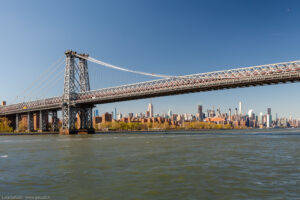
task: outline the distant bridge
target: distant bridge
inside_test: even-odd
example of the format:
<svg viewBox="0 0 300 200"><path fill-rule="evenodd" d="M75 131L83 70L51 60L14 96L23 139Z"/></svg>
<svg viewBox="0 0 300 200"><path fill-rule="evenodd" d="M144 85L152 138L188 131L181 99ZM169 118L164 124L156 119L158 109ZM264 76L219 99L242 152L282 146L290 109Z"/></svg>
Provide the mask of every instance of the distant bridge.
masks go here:
<svg viewBox="0 0 300 200"><path fill-rule="evenodd" d="M18 124L21 115L27 115L28 119L28 129L31 130L33 126L33 114L37 114L39 121L39 127L42 132L47 129L46 124L48 114L52 112L52 125L53 130L58 130L57 110L62 110L63 115L61 134L70 134L79 132L75 126L76 115L79 114L80 118L80 131L91 133L94 132L92 121L92 109L95 104L100 104L131 100L188 93L206 91L234 88L294 82L300 81L300 61L295 61L234 69L181 76L168 76L130 70L105 63L90 57L86 54L79 54L73 51L65 51L66 61L64 84L64 92L62 96L15 104L0 107L0 117L8 117L13 123L16 130L18 129ZM161 77L161 79L156 80L96 90L90 90L90 86L87 61L89 61L119 70L146 75ZM76 93L76 83L80 91ZM76 64L75 59L79 59L79 65Z"/></svg>

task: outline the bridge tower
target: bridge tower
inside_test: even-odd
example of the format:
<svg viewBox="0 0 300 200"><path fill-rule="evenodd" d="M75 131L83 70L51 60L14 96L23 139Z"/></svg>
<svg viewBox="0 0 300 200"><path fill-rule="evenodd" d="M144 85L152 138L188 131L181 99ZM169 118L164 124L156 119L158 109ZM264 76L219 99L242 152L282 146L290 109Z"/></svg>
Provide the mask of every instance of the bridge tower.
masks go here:
<svg viewBox="0 0 300 200"><path fill-rule="evenodd" d="M77 99L77 92L85 92L90 91L90 86L87 61L86 59L76 57L77 53L73 51L65 51L66 59L66 63L64 81L63 105L62 108L62 129L60 130L60 134L65 134L88 133L93 133L95 132L93 128L92 119L92 111L93 105L77 105L73 102ZM79 130L76 129L75 122L78 115L80 118L80 126ZM81 57L88 57L88 54L80 54ZM79 64L76 63L76 59L79 59Z"/></svg>

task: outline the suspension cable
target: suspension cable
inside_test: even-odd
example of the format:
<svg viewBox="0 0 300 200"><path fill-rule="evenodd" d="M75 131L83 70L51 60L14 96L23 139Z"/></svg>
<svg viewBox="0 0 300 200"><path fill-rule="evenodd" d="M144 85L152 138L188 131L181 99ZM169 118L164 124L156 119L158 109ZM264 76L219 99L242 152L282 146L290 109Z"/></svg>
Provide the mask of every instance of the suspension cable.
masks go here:
<svg viewBox="0 0 300 200"><path fill-rule="evenodd" d="M53 70L48 73L40 83L36 84L23 94L26 94L27 92L27 95L23 97L28 97L34 94L37 94L37 92L41 91L42 88L45 88L49 82L49 79L51 82L51 77L52 79L55 74L55 73L59 72L60 67L64 64L64 60L63 60L55 67L57 68L53 68Z"/></svg>
<svg viewBox="0 0 300 200"><path fill-rule="evenodd" d="M157 77L162 78L170 78L174 76L171 76L165 75L150 73L144 72L132 70L125 68L124 68L107 63L96 59L91 57L86 57L76 54L77 57L84 59L89 61L103 66L106 67L118 70L123 71L139 74L147 76Z"/></svg>
<svg viewBox="0 0 300 200"><path fill-rule="evenodd" d="M37 95L42 94L41 96L45 94L44 93L49 91L54 83L58 83L59 81L60 80L65 77L63 76L64 70L60 70L62 71L58 71L55 75L50 78L52 79L49 79L46 85L43 85L43 87L37 88L39 89L35 91L36 96Z"/></svg>
<svg viewBox="0 0 300 200"><path fill-rule="evenodd" d="M59 63L64 59L64 56L63 56L58 59L43 72L45 73L40 74L28 87L21 91L20 95L18 95L14 98L12 102L14 103L18 98L19 97L20 97L24 95L30 91L34 86L36 86L39 81L46 75L50 73L54 66L55 66Z"/></svg>

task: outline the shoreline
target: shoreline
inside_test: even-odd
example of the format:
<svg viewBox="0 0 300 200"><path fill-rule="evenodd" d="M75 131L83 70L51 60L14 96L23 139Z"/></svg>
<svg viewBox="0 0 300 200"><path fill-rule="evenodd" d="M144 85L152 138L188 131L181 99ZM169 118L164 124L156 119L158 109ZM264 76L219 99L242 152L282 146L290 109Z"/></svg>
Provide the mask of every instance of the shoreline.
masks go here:
<svg viewBox="0 0 300 200"><path fill-rule="evenodd" d="M250 130L248 129L179 129L181 130L176 129L174 130L127 130L115 131L111 130L107 131L95 131L94 135L95 134L121 134L128 133L126 134L143 133L161 133L176 132L187 131L191 132L208 131L215 131L234 130ZM18 136L19 135L59 135L59 132L35 132L25 133L27 132L21 133L12 132L10 133L0 133L0 136L14 135ZM73 134L76 135L81 135L79 134ZM89 134L92 135L94 134Z"/></svg>
<svg viewBox="0 0 300 200"><path fill-rule="evenodd" d="M273 130L286 129L292 129L297 130L297 128L281 128L271 129L250 128L246 129L193 129L167 130L129 130L115 131L109 130L111 131L96 131L95 134L144 134L151 133L156 134L154 133L160 134L164 133L164 134L180 132L193 132L222 131L237 131L241 130L245 131L264 131L268 130L269 131ZM17 133L12 132L10 133L0 133L0 136L12 136L31 135L59 135L59 132L43 132ZM74 134L77 135L81 135L79 134ZM89 134L92 135L94 134Z"/></svg>
<svg viewBox="0 0 300 200"><path fill-rule="evenodd" d="M17 133L11 132L13 133L0 133L0 136L13 136L28 135L57 135L60 133L56 132L39 132L23 133Z"/></svg>

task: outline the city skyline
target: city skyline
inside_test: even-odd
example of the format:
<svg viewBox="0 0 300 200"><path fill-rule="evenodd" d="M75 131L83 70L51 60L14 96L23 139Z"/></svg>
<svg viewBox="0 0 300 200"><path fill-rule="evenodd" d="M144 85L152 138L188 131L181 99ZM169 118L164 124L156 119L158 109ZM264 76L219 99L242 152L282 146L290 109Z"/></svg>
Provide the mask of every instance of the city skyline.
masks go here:
<svg viewBox="0 0 300 200"><path fill-rule="evenodd" d="M245 109L243 106L243 102L239 101L237 102L237 106L232 108L233 107L226 107L216 106L208 107L202 104L200 106L199 104L194 106L195 107L193 112L178 112L169 108L167 112L162 112L157 109L156 109L154 104L153 104L151 100L147 105L146 103L144 110L142 110L135 112L131 111L127 112L122 112L122 108L120 111L118 108L114 108L114 109L110 111L106 110L99 110L98 106L94 110L94 116L99 116L104 113L111 113L114 115L112 116L118 115L123 117L127 117L131 114L135 115L136 114L142 114L146 117L151 117L162 116L166 115L170 117L170 115L174 114L179 115L190 114L196 117L197 117L197 113L202 112L206 118L207 116L208 111L214 111L215 114L219 111L219 112L224 114L225 113L229 115L230 117L230 112L233 116L237 113L239 115L251 116L253 113L255 116L259 116L261 114L265 115L269 114L273 117L273 121L276 118L282 118L300 120L300 118L295 117L291 115L287 116L285 116L280 113L274 112L273 108L269 107L267 107L263 110L259 111L254 108L249 109ZM154 111L154 107L157 111L152 113L152 116L149 111L152 108ZM240 106L242 103L242 112L240 112ZM115 119L114 116L113 119Z"/></svg>
<svg viewBox="0 0 300 200"><path fill-rule="evenodd" d="M272 114L272 108L268 107L265 112L254 113L252 108L247 112L243 112L242 102L238 102L238 108L223 110L219 107L207 108L207 110L203 112L203 105L198 105L197 108L196 113L177 113L170 110L166 113L153 113L154 106L151 101L148 105L146 110L138 113L127 113L117 112L116 107L114 112L106 112L98 115L99 111L95 108L93 119L93 127L98 130L114 130L123 129L126 127L135 127L139 130L144 129L153 129L151 128L164 130L172 128L175 129L179 128L188 129L202 129L206 127L208 129L214 127L214 128L233 129L258 128L300 128L300 119L282 117L278 116L278 113ZM80 124L79 120L77 124Z"/></svg>
<svg viewBox="0 0 300 200"><path fill-rule="evenodd" d="M174 112L179 113L195 113L197 105L203 105L203 113L207 108L220 107L223 111L225 110L228 112L231 107L233 113L236 107L239 112L239 102L242 102L243 106L243 113L246 114L251 109L255 114L259 114L261 112L265 113L267 108L271 107L274 113L278 113L278 116L287 118L291 117L295 119L300 119L300 115L297 115L295 111L294 113L292 108L291 111L285 104L281 105L279 101L277 104L272 101L268 104L262 103L257 103L250 101L244 101L240 100L235 102L221 103L213 98L208 101L199 101L191 100L188 98L182 98L182 100L186 102L186 105L178 104L175 98L173 99L169 97L157 97L159 98L146 99L142 100L138 100L107 104L97 105L97 109L102 113L105 112L109 112L113 111L116 106L117 110L123 113L128 113L132 112L134 113L138 113L145 110L145 106L150 102L155 106L156 113L158 112L161 114L168 113L170 109ZM197 96L197 94L187 94L181 96ZM167 106L165 106L167 100L172 103ZM225 90L223 91L214 91L210 93L219 92L225 92L229 90ZM216 95L212 94L211 96L215 97ZM210 92L206 92L203 94L207 94ZM236 90L242 90L241 88ZM247 89L246 87L242 89Z"/></svg>

